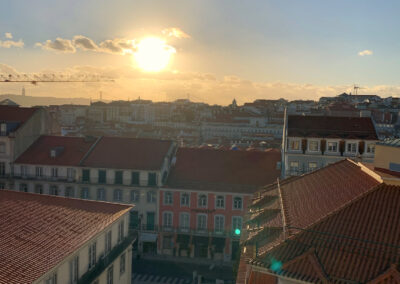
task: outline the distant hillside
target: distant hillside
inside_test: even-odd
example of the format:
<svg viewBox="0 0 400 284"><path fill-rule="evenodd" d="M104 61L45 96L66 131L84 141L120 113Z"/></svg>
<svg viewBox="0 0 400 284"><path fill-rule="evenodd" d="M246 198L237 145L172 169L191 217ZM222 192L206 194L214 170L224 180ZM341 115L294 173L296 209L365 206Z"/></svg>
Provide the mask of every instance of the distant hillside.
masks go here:
<svg viewBox="0 0 400 284"><path fill-rule="evenodd" d="M13 101L21 106L27 107L41 105L43 106L52 105L73 104L78 105L87 105L91 104L89 99L81 98L66 98L46 97L42 97L26 96L11 94L3 94L1 95L0 96L0 101L4 100L5 99L9 99Z"/></svg>

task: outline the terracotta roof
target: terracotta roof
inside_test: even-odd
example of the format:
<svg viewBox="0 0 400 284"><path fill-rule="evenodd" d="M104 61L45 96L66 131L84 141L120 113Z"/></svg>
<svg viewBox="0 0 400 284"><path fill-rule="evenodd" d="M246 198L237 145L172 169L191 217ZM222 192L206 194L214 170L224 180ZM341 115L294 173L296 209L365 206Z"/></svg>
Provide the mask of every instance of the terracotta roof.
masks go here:
<svg viewBox="0 0 400 284"><path fill-rule="evenodd" d="M252 193L261 186L274 182L280 175L280 171L277 167L277 163L281 160L280 150L266 151L242 151L211 149L187 148L181 148L177 150L176 159L176 164L172 168L167 183L167 187L199 190L218 191L235 192Z"/></svg>
<svg viewBox="0 0 400 284"><path fill-rule="evenodd" d="M91 152L82 162L82 166L100 168L130 169L145 170L160 170L166 156L173 143L172 141L168 140L145 139L139 138L107 137L102 137Z"/></svg>
<svg viewBox="0 0 400 284"><path fill-rule="evenodd" d="M279 261L282 265L280 269L274 270L277 274L299 280L317 283L323 283L322 277L326 277L331 283L365 283L369 282L376 283L398 283L400 258L399 252L400 244L400 211L398 207L400 203L400 187L382 184L375 188L353 200L353 201L286 240L279 245L269 250L261 258L262 265L271 269L273 262Z"/></svg>
<svg viewBox="0 0 400 284"><path fill-rule="evenodd" d="M1 105L0 106L0 122L15 122L19 123L18 127L13 130L14 131L29 119L38 109L39 108L28 108L15 106Z"/></svg>
<svg viewBox="0 0 400 284"><path fill-rule="evenodd" d="M113 222L129 211L131 207L124 205L67 198L4 190L0 190L0 284L10 284L31 283L53 268L61 261L81 247L86 242L102 231Z"/></svg>
<svg viewBox="0 0 400 284"><path fill-rule="evenodd" d="M280 182L280 188L282 196L282 204L284 215L282 215L282 211L277 213L273 210L268 211L275 216L263 216L268 221L264 226L268 226L275 227L279 224L288 226L287 235L295 234L300 230L309 226L366 192L379 185L381 181L377 175L365 167L361 166L350 160L346 159L305 175L287 179ZM254 200L253 204L249 206L253 212L251 218L258 218L259 214L257 210L262 209L264 205L271 199L271 192L277 188L277 183L270 187L266 187L265 193L259 193L262 197ZM262 253L270 248L269 243L264 246L260 246L259 253ZM253 241L254 238L259 239L257 232L250 234L248 241ZM278 204L280 199L275 199ZM257 223L263 224L262 220ZM280 194L276 190L276 194Z"/></svg>
<svg viewBox="0 0 400 284"><path fill-rule="evenodd" d="M80 137L47 136L41 136L23 153L18 157L15 163L18 164L29 164L46 165L79 166L80 161L89 150L96 140L90 140ZM57 148L58 148L56 157L51 157L50 151Z"/></svg>
<svg viewBox="0 0 400 284"><path fill-rule="evenodd" d="M368 117L345 117L323 116L290 116L288 118L288 136L306 137L312 134L316 134L320 137L327 137L330 135L337 135L342 138L346 138L350 135L360 139L374 140L378 140L372 120Z"/></svg>

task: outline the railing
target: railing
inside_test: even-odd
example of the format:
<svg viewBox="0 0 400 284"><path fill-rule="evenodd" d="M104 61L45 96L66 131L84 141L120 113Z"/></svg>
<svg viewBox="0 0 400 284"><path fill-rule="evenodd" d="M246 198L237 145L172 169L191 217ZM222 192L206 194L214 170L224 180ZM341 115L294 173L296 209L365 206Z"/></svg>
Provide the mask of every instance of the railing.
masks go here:
<svg viewBox="0 0 400 284"><path fill-rule="evenodd" d="M39 175L23 174L14 174L12 177L15 179L30 180L34 180L38 181L41 180L45 181L64 182L72 183L76 182L76 179L72 177L68 177L62 176L55 177L46 175L42 175L38 176Z"/></svg>
<svg viewBox="0 0 400 284"><path fill-rule="evenodd" d="M130 231L128 235L122 242L117 245L105 256L98 261L92 269L88 271L79 279L78 284L92 283L115 259L119 257L121 253L125 250L134 242L137 237L137 234L131 231Z"/></svg>

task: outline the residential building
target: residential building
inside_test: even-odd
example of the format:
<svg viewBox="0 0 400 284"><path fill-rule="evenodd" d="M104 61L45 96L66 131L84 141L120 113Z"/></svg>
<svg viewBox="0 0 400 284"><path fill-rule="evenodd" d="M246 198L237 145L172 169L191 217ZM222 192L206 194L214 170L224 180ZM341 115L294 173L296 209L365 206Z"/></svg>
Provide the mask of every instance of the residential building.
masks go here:
<svg viewBox="0 0 400 284"><path fill-rule="evenodd" d="M285 122L282 147L282 161L283 165L282 170L282 176L285 177L303 174L323 167L330 164L346 158L369 163L373 162L375 149L375 144L378 140L373 122L370 117L345 117L323 116L293 116L289 115Z"/></svg>
<svg viewBox="0 0 400 284"><path fill-rule="evenodd" d="M13 188L13 184L11 178L13 168L13 164L16 158L23 152L42 134L46 133L46 127L43 109L37 108L24 108L17 105L0 105L0 188Z"/></svg>
<svg viewBox="0 0 400 284"><path fill-rule="evenodd" d="M236 283L294 283L300 281L308 283L365 283L383 274L389 269L392 262L383 259L394 259L393 250L388 248L398 246L398 227L396 223L400 211L396 210L400 196L400 189L383 184L381 177L362 164L346 159L304 175L289 178L267 186L256 194L252 203L249 207L249 217L246 221L247 226L239 271ZM282 248L291 248L283 253Z"/></svg>
<svg viewBox="0 0 400 284"><path fill-rule="evenodd" d="M123 284L131 283L131 273L132 245L136 237L128 232L129 214L131 206L27 193L5 190L0 190L0 225L1 229L0 240L0 282L10 284L30 283L47 284L95 283L102 284L118 283Z"/></svg>
<svg viewBox="0 0 400 284"><path fill-rule="evenodd" d="M400 139L399 138L395 139L387 139L383 141L379 141L376 145L375 152L375 157L374 162L371 166L375 172L381 176L385 183L390 184L396 185L400 185Z"/></svg>
<svg viewBox="0 0 400 284"><path fill-rule="evenodd" d="M142 248L140 241L150 239L149 243L143 248L147 250L156 251L156 227L158 223L158 190L165 182L169 172L171 162L176 150L174 141L113 137L102 137L98 138L90 137L76 137L42 136L16 160L14 174L15 188L20 191L31 192L119 203L126 203L135 205L131 212L131 226L137 229L142 229L147 238L139 236L140 243L138 247ZM147 225L145 227L140 225L142 223Z"/></svg>
<svg viewBox="0 0 400 284"><path fill-rule="evenodd" d="M231 261L237 259L239 251L239 240L241 233L244 216L253 193L261 186L275 181L280 176L280 154L279 150L268 149L267 151L243 151L194 148L179 148L165 186L160 190L159 209L159 220L160 228L158 250L160 254L186 257L207 258L211 260Z"/></svg>

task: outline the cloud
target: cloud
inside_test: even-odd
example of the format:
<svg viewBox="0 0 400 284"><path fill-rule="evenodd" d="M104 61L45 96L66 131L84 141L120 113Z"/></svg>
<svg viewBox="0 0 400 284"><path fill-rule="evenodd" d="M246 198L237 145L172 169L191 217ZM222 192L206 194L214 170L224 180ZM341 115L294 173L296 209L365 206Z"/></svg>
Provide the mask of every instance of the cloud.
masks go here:
<svg viewBox="0 0 400 284"><path fill-rule="evenodd" d="M59 38L55 38L57 39L53 41L49 40L43 43L36 43L36 46L40 46L43 49L48 50L65 53L75 53L76 49L71 40Z"/></svg>
<svg viewBox="0 0 400 284"><path fill-rule="evenodd" d="M77 35L76 37L75 35L72 42L74 46L80 48L84 50L91 50L95 51L98 50L98 47L95 42L91 39L87 37L81 35Z"/></svg>
<svg viewBox="0 0 400 284"><path fill-rule="evenodd" d="M100 43L99 45L100 49L98 51L117 54L121 54L123 55L129 53L127 54L133 53L136 49L134 40L123 39L119 38L117 38L110 40L106 40Z"/></svg>
<svg viewBox="0 0 400 284"><path fill-rule="evenodd" d="M361 51L357 54L360 56L366 56L374 54L373 53L373 51L371 50L364 50L362 51Z"/></svg>
<svg viewBox="0 0 400 284"><path fill-rule="evenodd" d="M167 28L163 30L162 31L163 34L170 37L183 38L190 38L190 36L180 29L175 27L170 27L172 28Z"/></svg>
<svg viewBox="0 0 400 284"><path fill-rule="evenodd" d="M20 39L19 41L15 41L11 40L1 41L0 39L0 47L4 48L8 48L15 47L22 48L24 46L24 42Z"/></svg>
<svg viewBox="0 0 400 284"><path fill-rule="evenodd" d="M5 34L5 38L10 39L14 38L13 37L11 33L7 32Z"/></svg>

